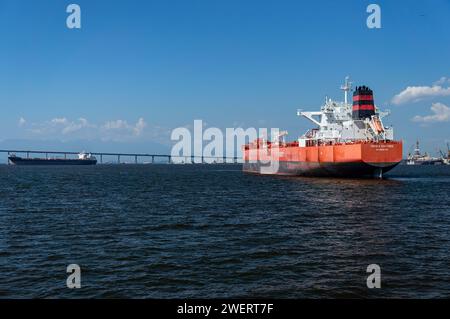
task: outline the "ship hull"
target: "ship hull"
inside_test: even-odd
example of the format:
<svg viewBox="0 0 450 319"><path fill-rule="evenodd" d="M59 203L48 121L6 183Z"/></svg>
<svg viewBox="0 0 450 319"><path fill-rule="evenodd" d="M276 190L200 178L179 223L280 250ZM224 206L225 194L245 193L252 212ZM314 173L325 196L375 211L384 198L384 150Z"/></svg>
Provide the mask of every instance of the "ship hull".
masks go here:
<svg viewBox="0 0 450 319"><path fill-rule="evenodd" d="M281 147L270 147L263 149L256 147L247 146L244 150L244 158L243 171L248 173L280 175L312 176L323 177L327 176L344 177L380 177L400 163L402 159L402 142L366 142L364 143L358 143L334 145L301 147L297 146Z"/></svg>
<svg viewBox="0 0 450 319"><path fill-rule="evenodd" d="M407 161L407 165L427 165L425 166L434 165L440 165L444 163L444 161L442 160L425 160L421 161Z"/></svg>
<svg viewBox="0 0 450 319"><path fill-rule="evenodd" d="M264 170L267 168L267 164L258 163L243 163L243 171L247 173L281 175L301 176L320 177L378 177L383 175L399 164L400 163L378 163L374 165L369 163L319 163L297 162L279 162L279 166L276 171Z"/></svg>
<svg viewBox="0 0 450 319"><path fill-rule="evenodd" d="M28 158L14 157L12 156L8 158L11 164L18 165L55 165L93 165L97 164L97 160L93 159L50 159L32 158Z"/></svg>

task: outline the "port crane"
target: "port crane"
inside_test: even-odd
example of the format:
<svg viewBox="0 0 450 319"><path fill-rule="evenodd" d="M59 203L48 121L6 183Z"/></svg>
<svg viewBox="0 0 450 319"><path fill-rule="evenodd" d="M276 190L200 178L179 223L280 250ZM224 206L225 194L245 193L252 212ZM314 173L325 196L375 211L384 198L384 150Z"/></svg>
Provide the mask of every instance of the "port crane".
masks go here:
<svg viewBox="0 0 450 319"><path fill-rule="evenodd" d="M439 152L442 158L443 163L449 165L450 165L450 145L448 142L447 144L447 154L446 154L441 150L439 150Z"/></svg>

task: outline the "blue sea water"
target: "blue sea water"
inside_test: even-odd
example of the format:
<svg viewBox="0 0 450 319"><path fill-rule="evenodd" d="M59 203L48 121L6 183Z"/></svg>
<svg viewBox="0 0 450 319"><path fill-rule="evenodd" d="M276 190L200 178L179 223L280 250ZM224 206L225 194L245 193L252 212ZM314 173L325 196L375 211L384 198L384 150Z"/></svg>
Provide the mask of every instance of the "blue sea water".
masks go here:
<svg viewBox="0 0 450 319"><path fill-rule="evenodd" d="M227 297L314 298L363 298L386 297L415 298L450 297L450 166L409 167L400 165L383 180L257 176L242 174L240 165L100 165L88 167L22 167L1 165L0 173L0 298L204 298ZM81 289L66 288L66 266L74 263L81 267ZM367 289L368 264L378 264L381 268L381 289Z"/></svg>

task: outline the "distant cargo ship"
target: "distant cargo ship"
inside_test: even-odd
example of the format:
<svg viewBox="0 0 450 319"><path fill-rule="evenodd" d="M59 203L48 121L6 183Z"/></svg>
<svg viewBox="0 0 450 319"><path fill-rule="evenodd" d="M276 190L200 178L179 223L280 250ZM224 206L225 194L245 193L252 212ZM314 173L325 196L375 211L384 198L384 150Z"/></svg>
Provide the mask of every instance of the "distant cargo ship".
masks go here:
<svg viewBox="0 0 450 319"><path fill-rule="evenodd" d="M56 158L25 158L17 156L14 154L8 157L8 159L12 164L17 165L94 165L97 163L97 159L89 153L82 152L78 154L78 159Z"/></svg>
<svg viewBox="0 0 450 319"><path fill-rule="evenodd" d="M393 127L385 127L381 119L389 113L379 111L374 102L373 91L365 86L357 87L353 94L353 104L348 103L348 93L351 89L351 85L347 76L345 83L341 88L344 92L345 102L337 102L327 99L319 112L298 112L298 116L303 116L318 126L300 137L295 141L286 143L283 138L288 132L283 132L273 141L267 141L261 138L243 146L244 160L243 171L251 173L285 175L324 176L373 176L381 179L383 174L398 165L402 160L402 141L394 141Z"/></svg>

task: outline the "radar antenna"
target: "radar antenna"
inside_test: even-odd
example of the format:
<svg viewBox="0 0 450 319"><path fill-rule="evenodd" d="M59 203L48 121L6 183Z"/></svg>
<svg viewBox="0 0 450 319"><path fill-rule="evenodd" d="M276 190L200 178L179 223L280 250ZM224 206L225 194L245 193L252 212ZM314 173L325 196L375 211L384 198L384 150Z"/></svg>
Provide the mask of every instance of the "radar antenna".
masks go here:
<svg viewBox="0 0 450 319"><path fill-rule="evenodd" d="M344 92L344 98L345 104L348 104L348 92L351 90L352 86L352 82L349 81L351 77L347 76L345 78L345 83L341 86L341 90L345 91Z"/></svg>

